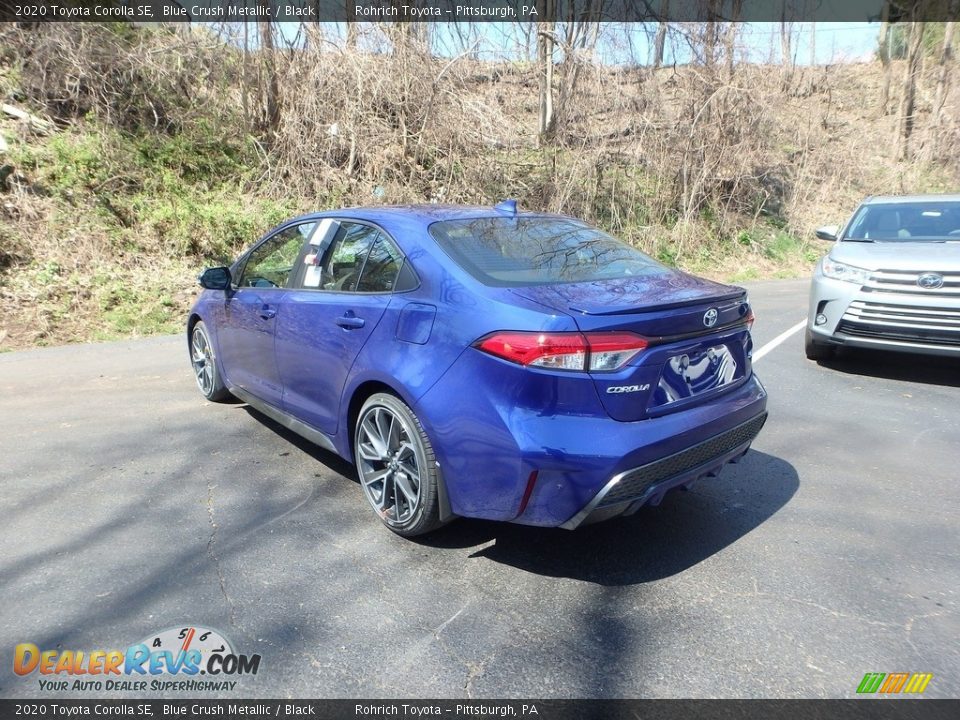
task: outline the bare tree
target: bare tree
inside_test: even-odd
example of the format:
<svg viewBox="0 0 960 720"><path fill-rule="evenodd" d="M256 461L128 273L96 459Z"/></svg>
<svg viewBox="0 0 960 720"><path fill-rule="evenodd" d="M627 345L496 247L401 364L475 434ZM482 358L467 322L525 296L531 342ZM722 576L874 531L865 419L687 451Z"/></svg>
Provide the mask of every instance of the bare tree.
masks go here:
<svg viewBox="0 0 960 720"><path fill-rule="evenodd" d="M809 63L811 68L815 67L817 63L816 58L816 36L817 30L816 25L816 21L811 21L810 26L810 58Z"/></svg>
<svg viewBox="0 0 960 720"><path fill-rule="evenodd" d="M430 48L429 23L412 21L408 19L394 21L392 34L394 54L401 54L406 51L410 50L420 53L429 54ZM422 0L390 0L400 17L404 12L404 7L422 7Z"/></svg>
<svg viewBox="0 0 960 720"><path fill-rule="evenodd" d="M565 24L563 48L564 57L560 69L561 74L558 95L554 113L554 128L569 115L570 106L574 101L582 68L592 55L598 41L603 0L586 0L585 6L578 19L573 16L573 7L570 6L570 13Z"/></svg>
<svg viewBox="0 0 960 720"><path fill-rule="evenodd" d="M881 14L881 23L878 42L878 51L883 69L883 81L879 105L882 116L889 113L889 100L892 69L891 71L890 40L891 36L889 19L890 15L890 0L885 0Z"/></svg>
<svg viewBox="0 0 960 720"><path fill-rule="evenodd" d="M555 5L554 0L539 0L538 4L542 10L541 14L546 20L537 23L538 34L537 39L539 70L539 110L538 133L541 142L547 139L553 132L555 122L553 86L555 37Z"/></svg>
<svg viewBox="0 0 960 720"><path fill-rule="evenodd" d="M695 61L707 68L713 68L717 59L717 50L722 23L718 21L708 21L695 23L686 23L679 28L679 35L686 43L694 57ZM715 17L708 9L708 17Z"/></svg>
<svg viewBox="0 0 960 720"><path fill-rule="evenodd" d="M722 7L722 0L707 0L707 22L702 25L703 51L704 64L708 67L712 67L716 59L716 50L719 38L719 31L722 15L720 11Z"/></svg>
<svg viewBox="0 0 960 720"><path fill-rule="evenodd" d="M906 159L910 156L909 143L914 124L916 81L920 63L922 43L925 27L925 23L915 21L917 5L913 5L910 14L911 20L908 38L907 59L903 79L901 100L897 124L896 144L895 144L898 159Z"/></svg>
<svg viewBox="0 0 960 720"><path fill-rule="evenodd" d="M243 47L241 73L241 101L243 113L244 127L245 132L250 132L252 125L249 108L249 93L248 89L250 84L248 79L250 50L249 45L249 25L245 22L243 25Z"/></svg>
<svg viewBox="0 0 960 720"><path fill-rule="evenodd" d="M955 29L955 21L947 21L944 28L944 39L941 54L939 60L939 70L933 112L934 120L937 125L941 124L948 86L949 72L953 57L952 42ZM956 1L953 5L953 9L957 8Z"/></svg>
<svg viewBox="0 0 960 720"><path fill-rule="evenodd" d="M661 67L663 63L666 37L668 27L667 18L669 14L669 0L661 0L660 5L659 14L660 20L658 24L654 42L653 61L653 66L656 70Z"/></svg>
<svg viewBox="0 0 960 720"><path fill-rule="evenodd" d="M273 32L273 24L268 20L258 20L258 25L260 44L260 52L263 57L263 71L266 75L262 87L262 91L264 95L264 113L262 127L265 131L273 133L279 125L281 113L279 83L275 62L275 46ZM269 0L258 0L258 7L269 9Z"/></svg>
<svg viewBox="0 0 960 720"><path fill-rule="evenodd" d="M793 27L794 23L788 19L789 15L787 9L787 0L782 0L781 8L780 27L781 56L783 84L785 88L789 86L793 73L793 65L792 42Z"/></svg>
<svg viewBox="0 0 960 720"><path fill-rule="evenodd" d="M431 54L431 26L429 22L421 21L423 22L413 22L407 24L412 26L411 32L411 36L415 44L419 51L427 55Z"/></svg>
<svg viewBox="0 0 960 720"><path fill-rule="evenodd" d="M357 41L357 30L355 6L354 0L344 0L346 16L346 43L348 48L355 49ZM319 11L320 0L316 0L318 8L318 17Z"/></svg>
<svg viewBox="0 0 960 720"><path fill-rule="evenodd" d="M728 79L732 78L734 70L736 42L740 16L742 11L743 0L732 0L730 21L727 25L725 36L725 48L727 72Z"/></svg>

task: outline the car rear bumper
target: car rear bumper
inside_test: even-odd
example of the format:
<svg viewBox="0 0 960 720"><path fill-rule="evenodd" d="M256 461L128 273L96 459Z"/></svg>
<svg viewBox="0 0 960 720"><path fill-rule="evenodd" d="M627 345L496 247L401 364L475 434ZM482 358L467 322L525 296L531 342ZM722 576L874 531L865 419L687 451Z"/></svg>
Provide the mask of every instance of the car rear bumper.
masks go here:
<svg viewBox="0 0 960 720"><path fill-rule="evenodd" d="M571 527L631 511L645 503L656 502L668 490L714 473L748 448L765 418L766 392L753 373L738 386L693 406L642 420L626 422L611 419L601 404L592 380L566 382L552 374L518 376L516 385L493 374L487 365L499 361L477 352L463 357L432 390L418 400L416 409L431 439L443 475L452 512L457 515L549 527Z"/></svg>
<svg viewBox="0 0 960 720"><path fill-rule="evenodd" d="M917 292L886 291L881 287L865 287L824 277L818 270L812 283L808 326L816 343L949 356L960 356L960 295L939 294L917 288Z"/></svg>
<svg viewBox="0 0 960 720"><path fill-rule="evenodd" d="M614 476L588 504L560 526L566 529L574 529L581 525L632 514L645 504L657 505L668 491L681 487L687 488L700 479L717 476L724 465L729 462L736 463L747 451L767 420L767 413L763 412L750 420L682 451L648 464L625 471Z"/></svg>

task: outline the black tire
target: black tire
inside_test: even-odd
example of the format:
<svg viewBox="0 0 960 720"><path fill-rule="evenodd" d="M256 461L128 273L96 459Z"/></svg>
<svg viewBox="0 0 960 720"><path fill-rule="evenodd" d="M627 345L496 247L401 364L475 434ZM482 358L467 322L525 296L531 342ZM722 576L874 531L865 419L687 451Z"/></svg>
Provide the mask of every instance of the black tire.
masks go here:
<svg viewBox="0 0 960 720"><path fill-rule="evenodd" d="M805 332L805 352L807 359L815 361L826 361L836 356L836 348L831 345L815 342L812 332L808 327Z"/></svg>
<svg viewBox="0 0 960 720"><path fill-rule="evenodd" d="M223 383L215 353L209 334L203 321L198 321L194 326L191 332L189 346L192 365L198 388L207 400L214 402L223 402L231 400L232 396Z"/></svg>
<svg viewBox="0 0 960 720"><path fill-rule="evenodd" d="M404 537L413 537L427 533L441 526L439 507L439 475L435 455L430 441L417 417L407 405L391 394L375 393L362 405L354 429L354 456L358 475L365 498L381 521L393 532Z"/></svg>

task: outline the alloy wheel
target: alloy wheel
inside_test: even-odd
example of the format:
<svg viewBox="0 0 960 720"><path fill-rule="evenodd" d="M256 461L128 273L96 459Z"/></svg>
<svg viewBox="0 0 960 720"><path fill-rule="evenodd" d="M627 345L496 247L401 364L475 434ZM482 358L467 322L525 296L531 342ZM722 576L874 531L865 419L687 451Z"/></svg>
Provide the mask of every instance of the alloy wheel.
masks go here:
<svg viewBox="0 0 960 720"><path fill-rule="evenodd" d="M193 333L191 347L191 359L198 386L202 393L208 397L212 394L215 380L214 375L214 361L209 341L202 327L196 327Z"/></svg>
<svg viewBox="0 0 960 720"><path fill-rule="evenodd" d="M418 509L421 496L421 470L419 466L417 448L412 430L404 419L387 407L376 405L365 412L359 423L357 453L359 475L365 494L383 520L392 525L401 525L407 523Z"/></svg>

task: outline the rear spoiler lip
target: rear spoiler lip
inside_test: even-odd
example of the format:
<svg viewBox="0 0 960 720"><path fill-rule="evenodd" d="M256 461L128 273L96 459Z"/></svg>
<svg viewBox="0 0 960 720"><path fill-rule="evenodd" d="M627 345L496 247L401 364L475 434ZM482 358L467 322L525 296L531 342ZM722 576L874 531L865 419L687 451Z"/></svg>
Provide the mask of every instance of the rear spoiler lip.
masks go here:
<svg viewBox="0 0 960 720"><path fill-rule="evenodd" d="M699 305L708 305L734 299L743 301L747 294L745 289L740 287L733 287L730 292L722 295L713 295L671 303L657 304L651 307L641 308L617 309L602 311L590 311L570 305L569 310L576 313L592 316L613 316L639 314Z"/></svg>
<svg viewBox="0 0 960 720"><path fill-rule="evenodd" d="M644 336L648 342L648 347L651 347L673 343L710 335L723 333L727 331L747 326L747 318L741 318L733 322L720 326L704 329L682 334L667 336Z"/></svg>

